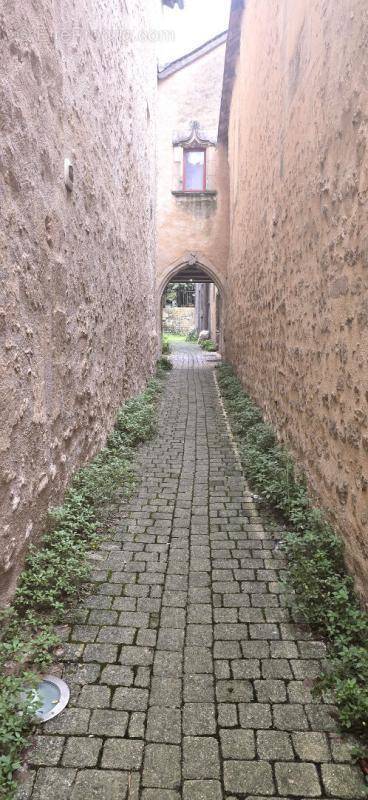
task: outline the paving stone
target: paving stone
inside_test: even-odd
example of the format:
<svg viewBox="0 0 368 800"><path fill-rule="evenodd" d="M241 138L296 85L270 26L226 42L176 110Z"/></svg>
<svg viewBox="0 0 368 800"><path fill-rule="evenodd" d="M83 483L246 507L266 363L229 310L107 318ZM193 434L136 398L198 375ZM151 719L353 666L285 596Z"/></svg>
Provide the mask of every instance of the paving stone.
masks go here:
<svg viewBox="0 0 368 800"><path fill-rule="evenodd" d="M316 678L321 674L321 667L320 662L310 659L308 660L294 660L290 661L294 676L296 680L300 680Z"/></svg>
<svg viewBox="0 0 368 800"><path fill-rule="evenodd" d="M157 706L180 707L182 702L182 683L181 679L169 677L152 677L151 688L149 699L149 704Z"/></svg>
<svg viewBox="0 0 368 800"><path fill-rule="evenodd" d="M315 765L300 763L283 763L275 765L275 774L277 786L279 793L292 797L296 796L301 797L320 797L322 793L318 774Z"/></svg>
<svg viewBox="0 0 368 800"><path fill-rule="evenodd" d="M212 622L212 606L208 604L191 604L188 609L188 623L193 624L207 624Z"/></svg>
<svg viewBox="0 0 368 800"><path fill-rule="evenodd" d="M270 646L268 642L264 641L242 641L241 644L244 659L264 659L269 657L270 651Z"/></svg>
<svg viewBox="0 0 368 800"><path fill-rule="evenodd" d="M231 660L231 668L234 679L248 679L250 678L255 679L260 678L260 661L253 659L245 659L241 660Z"/></svg>
<svg viewBox="0 0 368 800"><path fill-rule="evenodd" d="M294 757L290 736L286 733L277 731L267 731L257 731L257 752L260 759L273 761L276 760L280 761L281 760L292 761Z"/></svg>
<svg viewBox="0 0 368 800"><path fill-rule="evenodd" d="M179 788L181 783L181 770L180 747L175 745L153 744L148 744L145 749L144 758L143 776L142 780L145 787L150 787L172 789Z"/></svg>
<svg viewBox="0 0 368 800"><path fill-rule="evenodd" d="M85 684L94 683L99 679L101 672L101 667L99 664L90 663L86 664L72 664L67 666L63 671L63 679L68 683Z"/></svg>
<svg viewBox="0 0 368 800"><path fill-rule="evenodd" d="M153 663L154 655L154 650L146 647L124 646L121 649L119 661L124 665L128 666L143 665L149 665Z"/></svg>
<svg viewBox="0 0 368 800"><path fill-rule="evenodd" d="M303 761L323 762L331 760L331 757L327 738L325 734L314 732L306 732L304 733L293 733L292 738L296 754Z"/></svg>
<svg viewBox="0 0 368 800"><path fill-rule="evenodd" d="M28 759L29 764L37 766L52 766L57 764L60 760L63 749L65 738L61 736L36 736L34 740L34 746L28 755L27 761Z"/></svg>
<svg viewBox="0 0 368 800"><path fill-rule="evenodd" d="M93 661L104 664L109 663L115 663L117 660L117 656L118 650L117 646L109 644L89 644L85 646L83 657L83 661Z"/></svg>
<svg viewBox="0 0 368 800"><path fill-rule="evenodd" d="M215 639L224 640L222 641L231 640L237 640L246 639L248 635L247 625L240 623L233 624L229 623L221 623L214 626L214 635Z"/></svg>
<svg viewBox="0 0 368 800"><path fill-rule="evenodd" d="M91 685L87 685L82 688L78 698L78 706L89 708L104 708L109 707L111 691L109 687L105 686Z"/></svg>
<svg viewBox="0 0 368 800"><path fill-rule="evenodd" d="M37 771L32 797L33 800L66 800L70 797L71 788L76 774L76 769L68 769L57 767L59 768L42 768Z"/></svg>
<svg viewBox="0 0 368 800"><path fill-rule="evenodd" d="M201 647L186 647L184 655L184 669L185 673L213 673L213 662L211 650L209 648Z"/></svg>
<svg viewBox="0 0 368 800"><path fill-rule="evenodd" d="M187 601L187 593L182 591L175 591L165 590L163 597L163 605L166 606L180 607L185 608Z"/></svg>
<svg viewBox="0 0 368 800"><path fill-rule="evenodd" d="M196 674L192 675L184 675L184 701L187 703L193 703L210 702L214 700L214 683L212 675L200 674Z"/></svg>
<svg viewBox="0 0 368 800"><path fill-rule="evenodd" d="M211 625L197 625L193 624L187 626L186 637L186 642L188 646L202 646L211 647L213 640L213 631Z"/></svg>
<svg viewBox="0 0 368 800"><path fill-rule="evenodd" d="M222 800L223 797L221 784L217 781L185 781L183 791L183 800Z"/></svg>
<svg viewBox="0 0 368 800"><path fill-rule="evenodd" d="M230 703L228 702L239 703L254 699L253 698L253 689L250 681L238 680L233 680L231 681L218 681L216 687L216 696L219 703L223 702Z"/></svg>
<svg viewBox="0 0 368 800"><path fill-rule="evenodd" d="M88 729L89 721L91 714L90 710L86 709L66 708L61 714L45 724L44 728L45 732L70 735L77 735L87 733Z"/></svg>
<svg viewBox="0 0 368 800"><path fill-rule="evenodd" d="M254 685L257 698L259 702L282 702L286 701L287 695L285 682L281 680L255 680Z"/></svg>
<svg viewBox="0 0 368 800"><path fill-rule="evenodd" d="M102 743L102 739L91 737L69 737L67 740L63 755L62 762L64 766L77 767L92 767L97 764L98 758Z"/></svg>
<svg viewBox="0 0 368 800"><path fill-rule="evenodd" d="M360 800L367 797L367 786L365 785L362 773L358 766L335 764L324 764L321 768L323 785L328 798L334 797L352 800Z"/></svg>
<svg viewBox="0 0 368 800"><path fill-rule="evenodd" d="M270 644L270 654L272 659L294 659L298 657L298 651L295 642L279 641L272 641Z"/></svg>
<svg viewBox="0 0 368 800"><path fill-rule="evenodd" d="M308 730L308 721L302 706L295 704L286 704L284 705L273 705L274 727L281 730L298 731Z"/></svg>
<svg viewBox="0 0 368 800"><path fill-rule="evenodd" d="M23 772L18 778L18 784L17 788L15 792L15 800L30 800L36 774L35 770L27 770L27 772Z"/></svg>
<svg viewBox="0 0 368 800"><path fill-rule="evenodd" d="M210 703L186 703L183 708L183 735L210 735L216 733L216 722L215 705Z"/></svg>
<svg viewBox="0 0 368 800"><path fill-rule="evenodd" d="M134 680L134 675L133 671L131 667L124 667L116 665L109 665L104 667L101 674L101 683L107 684L111 686L131 686Z"/></svg>
<svg viewBox="0 0 368 800"><path fill-rule="evenodd" d="M71 640L78 642L94 642L99 632L98 626L88 625L77 625L72 628Z"/></svg>
<svg viewBox="0 0 368 800"><path fill-rule="evenodd" d="M104 710L97 710L92 711L92 714L89 726L89 733L97 734L101 736L123 737L126 733L128 721L128 714L122 711Z"/></svg>
<svg viewBox="0 0 368 800"><path fill-rule="evenodd" d="M184 800L253 800L321 797L321 793L332 800L360 800L363 783L362 775L351 765L348 738L338 741L334 706L311 695L310 689L325 660L325 644L316 640L306 624L295 624L279 582L284 574L285 561L274 549L275 535L259 522L234 453L220 408L211 363L191 344L175 357L184 368L171 372L160 409L158 435L136 451L137 493L114 513L115 530L92 555L94 590L60 632L63 640L62 673L72 688L70 706L36 732L35 767L17 800L129 800ZM318 778L321 768L326 787L322 789ZM277 788L272 775L276 764ZM225 796L220 778L225 779Z"/></svg>
<svg viewBox="0 0 368 800"><path fill-rule="evenodd" d="M148 690L144 689L123 687L121 688L117 688L114 693L112 703L113 708L120 709L127 711L145 711L148 704Z"/></svg>
<svg viewBox="0 0 368 800"><path fill-rule="evenodd" d="M310 704L317 701L313 698L310 688L302 681L289 681L287 686L288 698L291 703L295 703Z"/></svg>
<svg viewBox="0 0 368 800"><path fill-rule="evenodd" d="M182 674L182 654L177 652L159 651L155 655L153 667L153 672L155 676L172 676L177 677Z"/></svg>
<svg viewBox="0 0 368 800"><path fill-rule="evenodd" d="M71 800L124 800L127 798L128 784L128 773L124 773L120 771L96 770L91 769L78 772L71 796ZM55 800L55 795L49 795L49 800ZM61 800L67 800L68 795L63 795Z"/></svg>
<svg viewBox="0 0 368 800"><path fill-rule="evenodd" d="M81 660L86 645L81 644L63 643L60 651L60 655L58 655L58 660L66 662L77 662ZM88 658L84 660L89 660Z"/></svg>
<svg viewBox="0 0 368 800"><path fill-rule="evenodd" d="M148 741L169 743L173 744L181 742L181 713L179 709L175 708L160 707L156 706L150 706L147 718L147 728L146 737Z"/></svg>
<svg viewBox="0 0 368 800"><path fill-rule="evenodd" d="M218 723L219 727L235 727L238 725L238 721L237 706L234 704L220 704L218 707Z"/></svg>
<svg viewBox="0 0 368 800"><path fill-rule="evenodd" d="M129 738L133 738L142 739L145 737L146 719L146 714L142 712L132 712L130 716L128 731Z"/></svg>
<svg viewBox="0 0 368 800"><path fill-rule="evenodd" d="M211 779L220 777L220 762L218 742L215 738L199 737L184 737L183 744L183 777L189 779Z"/></svg>
<svg viewBox="0 0 368 800"><path fill-rule="evenodd" d="M225 660L230 659L241 659L241 654L239 642L235 641L217 641L214 643L214 647L213 654L215 659L221 659Z"/></svg>
<svg viewBox="0 0 368 800"><path fill-rule="evenodd" d="M144 613L124 611L119 615L119 619L118 623L120 626L135 627L142 627L147 628L149 625L149 613Z"/></svg>
<svg viewBox="0 0 368 800"><path fill-rule="evenodd" d="M240 703L238 707L240 725L245 728L255 728L267 729L272 726L271 708L268 704L254 703L248 703L244 704Z"/></svg>
<svg viewBox="0 0 368 800"><path fill-rule="evenodd" d="M185 628L186 613L184 608L174 608L163 608L161 614L161 618L160 623L161 629L168 627L169 628Z"/></svg>
<svg viewBox="0 0 368 800"><path fill-rule="evenodd" d="M331 734L329 738L330 738L330 745L332 753L333 760L339 762L351 762L352 758L352 751L355 746L356 748L356 740L352 737L344 736L340 736L336 734Z"/></svg>
<svg viewBox="0 0 368 800"><path fill-rule="evenodd" d="M127 740L119 738L117 739L111 738L106 741L104 745L101 764L103 768L110 768L131 771L140 769L143 757L144 741Z"/></svg>
<svg viewBox="0 0 368 800"><path fill-rule="evenodd" d="M325 658L326 654L326 647L325 643L318 641L299 641L298 645L300 653L302 659L321 659Z"/></svg>
<svg viewBox="0 0 368 800"><path fill-rule="evenodd" d="M181 800L181 794L178 792L169 790L161 789L144 789L142 795L142 800Z"/></svg>
<svg viewBox="0 0 368 800"><path fill-rule="evenodd" d="M97 637L97 642L103 642L115 644L132 644L135 634L135 629L131 628L124 628L116 626L103 626L100 630Z"/></svg>
<svg viewBox="0 0 368 800"><path fill-rule="evenodd" d="M253 731L239 729L235 730L224 730L220 731L220 740L223 759L237 759L246 760L255 758L256 753L255 746L254 735Z"/></svg>
<svg viewBox="0 0 368 800"><path fill-rule="evenodd" d="M90 625L111 625L116 624L118 619L118 615L116 611L106 610L92 610L90 613L88 618ZM101 598L101 601L106 601L111 604L111 598Z"/></svg>
<svg viewBox="0 0 368 800"><path fill-rule="evenodd" d="M276 624L268 623L262 624L250 624L249 627L250 638L257 640L275 640L280 638L280 635L278 627Z"/></svg>
<svg viewBox="0 0 368 800"><path fill-rule="evenodd" d="M306 713L312 729L319 731L329 731L333 732L338 731L338 725L336 719L336 707L325 705L306 705L305 707Z"/></svg>
<svg viewBox="0 0 368 800"><path fill-rule="evenodd" d="M117 597L119 598L114 598L112 605L112 609L119 611L135 611L137 602L135 598L121 597Z"/></svg>
<svg viewBox="0 0 368 800"><path fill-rule="evenodd" d="M237 761L224 761L224 782L226 790L238 793L244 795L251 793L262 794L267 796L275 794L275 789L273 781L271 766L267 762Z"/></svg>
<svg viewBox="0 0 368 800"><path fill-rule="evenodd" d="M183 650L184 646L184 630L176 629L164 628L159 631L157 642L157 650L175 651L179 651Z"/></svg>

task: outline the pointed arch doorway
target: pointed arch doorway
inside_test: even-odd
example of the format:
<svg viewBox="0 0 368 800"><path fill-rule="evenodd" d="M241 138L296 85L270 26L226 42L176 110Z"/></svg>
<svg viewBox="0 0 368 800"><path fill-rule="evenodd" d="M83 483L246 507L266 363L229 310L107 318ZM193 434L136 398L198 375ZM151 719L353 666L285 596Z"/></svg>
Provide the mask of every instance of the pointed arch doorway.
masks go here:
<svg viewBox="0 0 368 800"><path fill-rule="evenodd" d="M202 330L208 330L212 339L217 343L219 350L223 351L224 342L223 331L223 325L224 309L226 300L224 282L216 267L199 253L187 252L179 259L164 269L158 280L159 329L162 333L163 310L168 288L172 286L180 287L181 292L187 291L184 296L189 297L191 294L190 290L192 286L192 304L194 308L194 327L198 334Z"/></svg>

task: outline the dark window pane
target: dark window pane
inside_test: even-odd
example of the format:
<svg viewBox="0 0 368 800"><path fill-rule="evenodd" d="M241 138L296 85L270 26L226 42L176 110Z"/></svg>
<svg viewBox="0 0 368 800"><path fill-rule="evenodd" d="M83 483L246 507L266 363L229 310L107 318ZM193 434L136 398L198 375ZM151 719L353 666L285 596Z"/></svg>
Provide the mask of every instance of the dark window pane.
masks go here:
<svg viewBox="0 0 368 800"><path fill-rule="evenodd" d="M194 150L186 150L184 154L185 174L185 183L184 188L188 191L200 191L204 190L205 160L205 152L202 150L198 151Z"/></svg>

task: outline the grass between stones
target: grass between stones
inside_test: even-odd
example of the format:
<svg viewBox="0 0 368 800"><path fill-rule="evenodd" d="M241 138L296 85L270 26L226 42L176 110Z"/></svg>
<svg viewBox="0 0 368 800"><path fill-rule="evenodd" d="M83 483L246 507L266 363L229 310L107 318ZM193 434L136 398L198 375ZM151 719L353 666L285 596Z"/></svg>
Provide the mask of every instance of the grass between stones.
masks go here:
<svg viewBox="0 0 368 800"><path fill-rule="evenodd" d="M322 511L314 506L308 494L305 478L297 473L290 455L278 442L271 426L264 422L261 411L244 392L231 367L222 364L217 370L218 382L233 431L238 441L240 456L247 480L264 502L281 514L287 529L282 545L288 561L286 582L294 608L316 631L327 639L329 659L325 670L316 683L314 689L315 693L332 692L338 709L341 727L359 737L362 745L356 754L359 758L367 754L368 736L368 615L362 611L355 593L352 579L345 571L343 542L325 519Z"/></svg>
<svg viewBox="0 0 368 800"><path fill-rule="evenodd" d="M101 538L101 526L106 531L114 504L129 496L134 486L133 458L135 448L154 434L157 414L157 400L161 390L167 365L159 362L156 377L152 379L143 393L125 403L119 410L114 428L107 438L106 445L92 461L75 474L61 506L50 510L40 543L30 546L19 581L12 606L1 613L0 670L0 799L11 800L17 788L13 773L20 767L20 755L27 744L37 706L32 689L38 681L37 672L43 671L53 660L53 652L59 641L53 630L53 625L63 620L66 609L76 602L90 573L88 553L99 545Z"/></svg>

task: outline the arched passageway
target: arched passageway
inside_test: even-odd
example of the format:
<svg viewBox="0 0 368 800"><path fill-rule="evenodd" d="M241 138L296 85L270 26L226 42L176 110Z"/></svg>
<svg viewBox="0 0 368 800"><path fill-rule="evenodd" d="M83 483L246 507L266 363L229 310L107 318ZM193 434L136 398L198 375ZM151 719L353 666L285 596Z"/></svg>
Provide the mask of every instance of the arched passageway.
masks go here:
<svg viewBox="0 0 368 800"><path fill-rule="evenodd" d="M221 351L223 347L223 314L225 295L223 283L216 268L206 260L202 259L197 254L191 253L168 267L161 276L158 288L159 310L160 327L162 331L186 334L194 331L197 335L202 331L208 331L209 336L217 345Z"/></svg>

